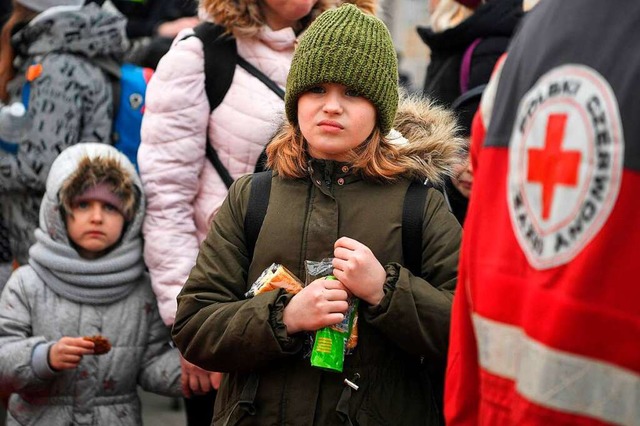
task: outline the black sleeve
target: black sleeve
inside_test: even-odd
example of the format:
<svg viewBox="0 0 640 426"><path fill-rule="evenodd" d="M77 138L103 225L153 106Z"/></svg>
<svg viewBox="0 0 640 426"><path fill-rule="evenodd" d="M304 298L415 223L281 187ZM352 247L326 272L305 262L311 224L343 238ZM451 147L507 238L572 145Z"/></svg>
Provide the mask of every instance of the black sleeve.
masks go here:
<svg viewBox="0 0 640 426"><path fill-rule="evenodd" d="M153 36L157 27L161 22L164 5L163 0L147 0L142 3L133 2L125 0L111 0L114 5L127 19L127 24L126 28L127 36L131 39Z"/></svg>

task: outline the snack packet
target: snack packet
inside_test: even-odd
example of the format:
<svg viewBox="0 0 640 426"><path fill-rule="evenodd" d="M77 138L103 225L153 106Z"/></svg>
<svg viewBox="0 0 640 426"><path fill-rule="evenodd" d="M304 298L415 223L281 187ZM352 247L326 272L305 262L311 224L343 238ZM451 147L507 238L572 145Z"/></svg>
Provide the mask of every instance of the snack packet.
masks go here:
<svg viewBox="0 0 640 426"><path fill-rule="evenodd" d="M280 264L274 263L265 269L245 294L248 299L259 294L279 288L282 288L289 293L294 294L298 293L303 287L303 283L285 267Z"/></svg>
<svg viewBox="0 0 640 426"><path fill-rule="evenodd" d="M317 330L312 343L312 347L310 357L312 366L329 370L341 372L343 368L344 360L345 355L349 354L355 347L357 343L357 324L358 299L354 297L349 297L348 302L349 306L344 319L341 323L336 324ZM307 277L306 275L305 285L319 278L332 279L337 279L332 275L333 271L332 258L327 258L319 262L311 261L306 261Z"/></svg>
<svg viewBox="0 0 640 426"><path fill-rule="evenodd" d="M343 332L349 332L345 349L345 355L351 354L357 345L358 339L358 299L351 296L348 300L349 306L345 318L341 323L331 326L335 330ZM316 279L330 276L336 279L331 275L333 272L332 258L326 258L319 261L306 261L306 269L307 275L305 281L305 286Z"/></svg>
<svg viewBox="0 0 640 426"><path fill-rule="evenodd" d="M311 354L311 365L317 367L341 372L343 368L346 339L348 338L348 333L349 323L352 317L351 315L345 315L345 319L342 323L320 329L316 331L313 348ZM324 279L331 279L336 280L334 276L328 276ZM346 322L347 331L343 331L345 321Z"/></svg>

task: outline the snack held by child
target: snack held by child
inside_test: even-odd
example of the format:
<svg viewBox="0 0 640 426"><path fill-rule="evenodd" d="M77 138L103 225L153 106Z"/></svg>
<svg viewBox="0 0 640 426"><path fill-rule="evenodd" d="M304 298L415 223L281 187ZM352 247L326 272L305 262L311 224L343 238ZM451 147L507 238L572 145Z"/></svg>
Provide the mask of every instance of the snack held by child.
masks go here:
<svg viewBox="0 0 640 426"><path fill-rule="evenodd" d="M138 425L142 422L137 387L162 394L177 396L181 395L179 353L171 346L168 330L160 318L142 259L141 225L146 207L141 184L132 164L112 146L94 143L81 143L64 150L54 162L48 177L45 195L41 205L40 224L36 232L36 243L31 247L29 265L22 266L13 273L0 298L0 391L12 393L9 400L7 424L117 424Z"/></svg>
<svg viewBox="0 0 640 426"><path fill-rule="evenodd" d="M225 372L216 403L213 425L232 424L361 425L366 424L439 425L439 407L431 401L443 390L426 379L427 368L444 373L452 294L455 288L461 229L438 190L423 191L424 206L417 212L423 223L416 236L421 249L418 269L407 269L402 239L403 205L407 191L414 181L440 183L451 171L461 142L455 136L455 119L450 113L416 99L399 105L397 59L389 31L382 21L350 4L322 13L301 36L287 80L285 103L287 121L267 148L269 166L272 171L268 205L255 246L249 246L244 227L254 176L243 176L233 184L200 249L195 267L178 297L178 308L172 334L185 359L207 369ZM304 351L308 334L343 322L348 313L350 296L358 299L358 342L351 354L344 357L341 373L312 366ZM332 258L334 280L322 278L312 280L294 295L281 288L244 298L245 293L268 266L278 262L298 277L305 277L305 260ZM390 137L392 127L406 137Z"/></svg>

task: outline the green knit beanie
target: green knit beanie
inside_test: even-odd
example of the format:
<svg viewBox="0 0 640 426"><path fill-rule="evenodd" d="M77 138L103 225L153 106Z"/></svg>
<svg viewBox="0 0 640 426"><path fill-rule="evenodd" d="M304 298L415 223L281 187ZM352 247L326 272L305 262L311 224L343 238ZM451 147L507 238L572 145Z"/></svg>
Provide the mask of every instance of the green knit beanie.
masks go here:
<svg viewBox="0 0 640 426"><path fill-rule="evenodd" d="M384 23L374 16L364 13L352 4L344 4L338 8L325 11L314 21L304 33L294 54L287 81L285 100L285 107L288 120L295 125L298 121L297 114L297 98L305 91L319 83L339 83L355 90L374 104L378 113L379 128L384 136L391 129L398 105L398 70L396 54L390 34Z"/></svg>

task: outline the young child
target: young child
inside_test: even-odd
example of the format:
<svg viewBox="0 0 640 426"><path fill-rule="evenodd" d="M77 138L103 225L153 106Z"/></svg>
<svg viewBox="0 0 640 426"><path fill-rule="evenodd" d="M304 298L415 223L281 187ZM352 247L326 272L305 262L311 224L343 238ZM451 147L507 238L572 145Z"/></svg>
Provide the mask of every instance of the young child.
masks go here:
<svg viewBox="0 0 640 426"><path fill-rule="evenodd" d="M273 171L269 204L253 256L249 256L243 227L253 175L236 180L200 249L196 264L180 294L173 336L184 357L203 368L225 372L215 407L214 425L281 424L312 425L378 424L410 425L439 423L434 393L441 392L426 381L426 366L438 366L443 371L447 348L451 299L455 287L461 229L438 190L428 190L423 217L421 275L415 277L404 265L402 249L402 214L404 198L411 181L429 179L438 185L453 163L460 142L454 137L455 121L449 113L421 104L409 104L398 115L398 76L395 50L388 30L380 20L349 4L323 13L302 35L288 75L285 105L288 123L268 147L269 165ZM312 367L302 350L307 333L341 321L346 311L348 293L359 298L359 341L353 353L345 357L342 374ZM321 279L312 282L294 296L281 290L266 292L249 299L243 296L261 272L274 262L280 263L304 281L306 260L318 261L332 256L336 281ZM386 137L395 121L410 142Z"/></svg>
<svg viewBox="0 0 640 426"><path fill-rule="evenodd" d="M138 385L149 391L175 396L181 395L179 353L169 346L170 336L160 317L142 258L141 226L146 208L140 181L132 164L112 146L96 143L81 143L64 150L54 162L47 180L47 189L41 205L40 225L36 232L37 241L30 251L30 263L14 271L0 298L0 393L10 392L7 425L41 425L96 424L105 425L140 425L142 421L137 390ZM85 338L99 336L97 344Z"/></svg>

